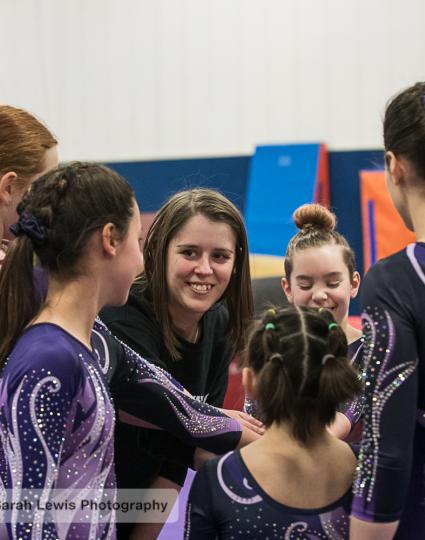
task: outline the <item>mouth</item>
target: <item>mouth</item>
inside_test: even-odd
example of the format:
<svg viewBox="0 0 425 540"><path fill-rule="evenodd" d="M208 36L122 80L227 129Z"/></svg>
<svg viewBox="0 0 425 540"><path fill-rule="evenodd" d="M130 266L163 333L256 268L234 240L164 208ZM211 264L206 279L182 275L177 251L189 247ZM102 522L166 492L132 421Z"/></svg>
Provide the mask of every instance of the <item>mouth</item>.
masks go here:
<svg viewBox="0 0 425 540"><path fill-rule="evenodd" d="M333 307L324 305L322 306L320 306L332 312L334 312L337 308L337 306L331 306Z"/></svg>
<svg viewBox="0 0 425 540"><path fill-rule="evenodd" d="M197 293L207 293L211 290L213 286L212 284L198 283L191 283L189 282L188 284L191 289Z"/></svg>

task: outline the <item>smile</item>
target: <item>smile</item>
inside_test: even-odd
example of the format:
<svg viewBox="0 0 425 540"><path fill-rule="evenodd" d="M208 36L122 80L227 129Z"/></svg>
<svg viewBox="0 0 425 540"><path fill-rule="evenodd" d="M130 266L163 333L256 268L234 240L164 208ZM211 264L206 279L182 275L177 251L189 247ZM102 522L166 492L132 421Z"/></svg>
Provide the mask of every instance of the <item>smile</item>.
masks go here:
<svg viewBox="0 0 425 540"><path fill-rule="evenodd" d="M212 287L212 285L210 284L190 283L189 284L190 288L195 291L198 292L208 292Z"/></svg>

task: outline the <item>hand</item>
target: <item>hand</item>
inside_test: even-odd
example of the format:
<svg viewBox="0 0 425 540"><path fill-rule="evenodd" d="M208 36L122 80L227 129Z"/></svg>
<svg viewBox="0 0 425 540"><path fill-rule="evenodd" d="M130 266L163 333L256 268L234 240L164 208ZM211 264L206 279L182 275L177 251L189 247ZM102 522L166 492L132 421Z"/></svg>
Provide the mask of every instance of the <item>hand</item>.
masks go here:
<svg viewBox="0 0 425 540"><path fill-rule="evenodd" d="M238 420L242 427L252 431L259 435L263 435L265 431L265 427L260 421L249 415L241 411L224 409L220 409L223 413L232 418Z"/></svg>

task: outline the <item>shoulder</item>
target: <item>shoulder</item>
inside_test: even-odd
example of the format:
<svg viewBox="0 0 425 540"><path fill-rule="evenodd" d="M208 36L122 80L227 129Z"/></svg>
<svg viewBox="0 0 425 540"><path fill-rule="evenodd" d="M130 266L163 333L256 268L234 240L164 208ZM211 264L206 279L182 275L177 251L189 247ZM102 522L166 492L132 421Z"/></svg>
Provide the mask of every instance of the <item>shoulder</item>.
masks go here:
<svg viewBox="0 0 425 540"><path fill-rule="evenodd" d="M372 282L376 284L385 284L394 280L396 280L405 273L406 269L411 269L411 266L408 254L411 249L409 245L408 247L390 256L376 262L368 271L365 276L363 286L366 286Z"/></svg>
<svg viewBox="0 0 425 540"><path fill-rule="evenodd" d="M411 244L406 248L391 256L377 262L374 266L370 268L365 277L363 282L361 295L363 308L377 304L384 306L391 310L407 306L409 303L413 303L425 292L425 288L421 288L421 266L418 262L415 256L415 244ZM423 275L423 283L425 283L425 275ZM416 263L417 268L413 267Z"/></svg>
<svg viewBox="0 0 425 540"><path fill-rule="evenodd" d="M223 302L219 302L215 304L205 313L204 318L205 324L212 328L213 327L218 329L221 331L226 329L229 322L229 314L227 306Z"/></svg>
<svg viewBox="0 0 425 540"><path fill-rule="evenodd" d="M81 359L82 346L61 328L54 325L41 324L28 328L15 345L6 363L3 374L5 379L19 381L24 377L29 378L35 382L40 379L52 377L59 380L62 386L72 390L80 382L83 373Z"/></svg>
<svg viewBox="0 0 425 540"><path fill-rule="evenodd" d="M100 313L100 317L106 324L110 328L113 333L118 333L118 337L124 337L127 331L131 329L143 335L145 333L149 334L154 331L160 331L159 323L156 319L152 306L140 296L138 287L133 285L126 304L113 307L109 306L102 309Z"/></svg>

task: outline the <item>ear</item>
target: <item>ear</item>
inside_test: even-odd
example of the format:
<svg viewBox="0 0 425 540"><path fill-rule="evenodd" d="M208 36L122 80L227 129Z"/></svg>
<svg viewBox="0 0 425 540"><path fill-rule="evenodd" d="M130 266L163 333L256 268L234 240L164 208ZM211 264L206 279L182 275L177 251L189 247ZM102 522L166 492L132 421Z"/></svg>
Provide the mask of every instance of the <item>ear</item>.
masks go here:
<svg viewBox="0 0 425 540"><path fill-rule="evenodd" d="M11 204L13 195L14 188L14 184L17 177L17 173L11 171L6 173L0 177L0 201L5 205Z"/></svg>
<svg viewBox="0 0 425 540"><path fill-rule="evenodd" d="M246 396L251 399L255 399L256 377L252 369L248 367L244 367L242 371L242 384L244 388Z"/></svg>
<svg viewBox="0 0 425 540"><path fill-rule="evenodd" d="M116 255L117 251L118 241L116 228L113 223L108 223L103 226L102 232L102 246L104 251L108 256L113 257Z"/></svg>
<svg viewBox="0 0 425 540"><path fill-rule="evenodd" d="M385 153L385 160L386 166L390 176L390 178L394 185L398 185L401 183L403 183L406 175L406 163L404 159L397 157L393 152L389 151Z"/></svg>
<svg viewBox="0 0 425 540"><path fill-rule="evenodd" d="M293 304L293 295L290 287L289 282L286 277L282 277L281 280L281 285L284 292L289 303L292 304Z"/></svg>
<svg viewBox="0 0 425 540"><path fill-rule="evenodd" d="M351 298L355 298L357 296L360 285L361 280L359 272L355 271L352 277L351 282L350 296Z"/></svg>

